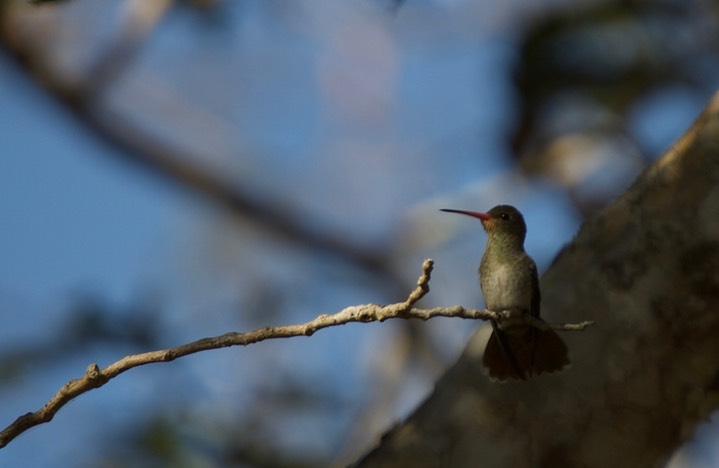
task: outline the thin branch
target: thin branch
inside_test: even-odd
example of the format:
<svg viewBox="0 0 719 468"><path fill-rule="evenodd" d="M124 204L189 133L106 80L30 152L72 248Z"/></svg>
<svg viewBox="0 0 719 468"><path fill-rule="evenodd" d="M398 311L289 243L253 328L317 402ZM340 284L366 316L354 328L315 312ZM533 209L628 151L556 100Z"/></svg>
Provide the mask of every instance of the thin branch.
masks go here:
<svg viewBox="0 0 719 468"><path fill-rule="evenodd" d="M415 288L404 302L387 305L369 304L348 307L335 314L323 314L308 322L300 324L261 328L250 332L231 332L219 336L202 339L172 348L127 356L103 369L96 364L90 364L82 377L69 381L40 410L22 415L0 433L0 448L4 447L16 437L32 427L51 421L56 413L66 404L77 396L104 385L113 378L133 368L152 363L169 362L181 357L203 351L233 346L243 346L270 339L283 338L298 336L310 336L320 329L356 322L381 322L391 319L413 319L428 320L435 317L447 317L501 321L507 318L507 311L497 312L487 310L467 309L460 306L426 309L413 308L414 304L428 293L433 263L432 259L426 259L422 266L422 273ZM584 322L577 324L551 325L527 315L519 317L529 325L544 329L548 327L564 331L583 330L593 322ZM518 317L513 317L513 323L519 323L515 321Z"/></svg>

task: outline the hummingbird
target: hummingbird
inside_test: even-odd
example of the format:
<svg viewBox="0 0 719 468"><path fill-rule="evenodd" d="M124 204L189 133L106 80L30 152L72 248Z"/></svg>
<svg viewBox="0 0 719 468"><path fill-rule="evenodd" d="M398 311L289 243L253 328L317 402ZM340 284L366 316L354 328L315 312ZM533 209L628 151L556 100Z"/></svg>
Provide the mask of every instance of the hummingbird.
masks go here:
<svg viewBox="0 0 719 468"><path fill-rule="evenodd" d="M508 319L501 322L491 321L493 331L487 343L483 357L483 363L492 378L502 381L509 380L525 380L531 376L558 371L569 363L567 346L554 330L542 330L516 320L512 323L512 316L517 317L526 313L540 320L540 292L536 264L525 251L524 244L527 228L523 217L518 209L509 205L498 205L486 213L451 209L440 209L446 212L463 214L479 219L488 235L486 246L479 268L480 284L487 309L497 312L509 311Z"/></svg>

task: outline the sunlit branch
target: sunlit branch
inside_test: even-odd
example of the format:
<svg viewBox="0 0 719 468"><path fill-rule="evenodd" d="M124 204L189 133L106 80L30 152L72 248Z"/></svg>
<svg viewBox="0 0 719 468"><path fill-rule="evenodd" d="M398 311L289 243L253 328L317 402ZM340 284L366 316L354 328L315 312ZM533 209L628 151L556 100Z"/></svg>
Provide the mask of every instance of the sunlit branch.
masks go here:
<svg viewBox="0 0 719 468"><path fill-rule="evenodd" d="M413 308L414 304L429 292L429 283L434 261L427 259L423 262L422 271L416 287L404 302L387 305L370 304L350 306L335 314L323 314L308 322L300 324L270 327L265 327L249 332L231 332L219 336L206 338L172 348L127 356L101 370L97 364L89 365L84 375L68 382L40 410L22 415L0 433L0 448L4 447L16 437L32 427L51 421L56 413L66 404L77 396L104 385L110 380L128 370L147 364L172 361L178 358L203 351L233 346L243 346L270 339L285 338L299 336L310 336L320 329L356 322L381 322L391 319L415 319L426 320L436 317L447 317L502 321L507 313L486 310L468 309L460 306L442 307L427 309ZM523 323L543 329L549 327L562 331L583 330L593 322L584 322L577 324L551 325L529 316L522 316ZM515 317L512 323L517 323Z"/></svg>

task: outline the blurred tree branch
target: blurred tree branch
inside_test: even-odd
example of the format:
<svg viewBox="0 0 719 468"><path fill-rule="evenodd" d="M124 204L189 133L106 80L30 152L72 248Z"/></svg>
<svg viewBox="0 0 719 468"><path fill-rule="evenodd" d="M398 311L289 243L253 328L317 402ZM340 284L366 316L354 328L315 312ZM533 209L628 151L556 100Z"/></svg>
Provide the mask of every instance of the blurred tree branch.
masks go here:
<svg viewBox="0 0 719 468"><path fill-rule="evenodd" d="M205 168L200 162L209 159L202 155L169 142L103 102L103 98L112 84L131 64L154 29L175 4L168 0L160 2L132 2L127 8L136 8L138 12L128 11L114 40L92 64L82 79L68 79L57 68L42 41L28 41L21 33L22 22L17 20L28 12L11 6L12 2L0 5L0 44L26 73L33 78L95 136L117 151L109 153L123 158L178 186L199 194L244 217L273 233L317 251L326 252L384 278L396 291L402 283L390 269L387 263L388 254L375 246L364 247L344 236L335 235L327 230L317 229L297 215L288 200L287 205L274 203L253 193L253 187L245 187Z"/></svg>
<svg viewBox="0 0 719 468"><path fill-rule="evenodd" d="M496 385L480 373L482 340L474 335L460 359L436 384L432 395L403 423L392 429L357 465L364 467L528 467L551 466L615 467L660 466L719 405L719 313L719 182L719 93L715 94L693 126L658 162L648 169L621 198L583 225L573 242L564 248L542 280L543 311L550 317L570 320L578 313L599 323L588 335L567 337L573 365L564 372L525 382Z"/></svg>
<svg viewBox="0 0 719 468"><path fill-rule="evenodd" d="M422 273L415 288L404 302L384 306L370 304L348 307L333 315L323 314L308 322L301 324L260 328L251 332L232 332L214 337L201 339L190 343L172 348L127 356L103 369L96 364L89 365L83 377L72 380L65 384L51 400L38 411L22 415L0 433L0 448L4 447L16 437L27 430L40 424L51 421L56 413L71 400L93 389L101 387L115 377L133 368L153 363L167 362L198 352L234 346L244 346L271 339L313 335L317 331L325 328L357 322L368 323L400 318L427 320L437 317L447 317L489 320L501 320L502 313L485 310L466 309L460 306L442 308L422 309L413 308L414 304L428 293L433 261L428 259L423 262ZM582 331L593 322L584 323L556 325L551 327L563 331ZM541 328L550 326L544 322L527 315L528 323Z"/></svg>

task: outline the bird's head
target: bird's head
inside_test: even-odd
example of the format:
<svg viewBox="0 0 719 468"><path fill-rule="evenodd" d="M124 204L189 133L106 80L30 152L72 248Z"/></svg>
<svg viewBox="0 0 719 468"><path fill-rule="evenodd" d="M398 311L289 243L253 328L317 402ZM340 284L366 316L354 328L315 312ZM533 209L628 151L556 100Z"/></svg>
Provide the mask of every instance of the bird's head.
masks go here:
<svg viewBox="0 0 719 468"><path fill-rule="evenodd" d="M448 209L440 209L442 211L462 214L480 219L485 231L492 237L499 237L516 239L523 243L526 235L526 225L523 217L519 210L510 205L497 205L486 213L462 210Z"/></svg>

